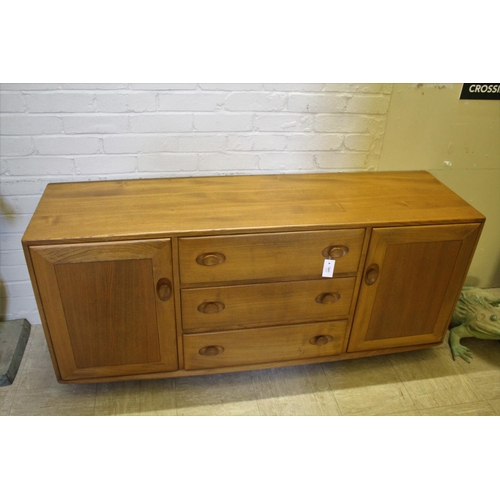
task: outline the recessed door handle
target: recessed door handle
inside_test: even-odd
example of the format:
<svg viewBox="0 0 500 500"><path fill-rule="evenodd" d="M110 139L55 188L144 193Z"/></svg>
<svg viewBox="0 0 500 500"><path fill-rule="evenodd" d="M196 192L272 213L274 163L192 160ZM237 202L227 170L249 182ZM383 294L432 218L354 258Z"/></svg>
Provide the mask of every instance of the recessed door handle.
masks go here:
<svg viewBox="0 0 500 500"><path fill-rule="evenodd" d="M170 281L166 278L161 278L158 282L156 287L157 291L157 295L161 301L168 301L172 294L172 286Z"/></svg>
<svg viewBox="0 0 500 500"><path fill-rule="evenodd" d="M325 345L333 341L333 337L328 335L321 335L311 338L309 342L313 345Z"/></svg>
<svg viewBox="0 0 500 500"><path fill-rule="evenodd" d="M205 302L201 304L200 304L197 309L198 311L207 314L211 314L220 312L224 310L225 306L223 303L219 302Z"/></svg>
<svg viewBox="0 0 500 500"><path fill-rule="evenodd" d="M213 252L209 253L205 253L200 255L196 258L196 262L200 265L207 266L213 266L221 264L226 260L225 255L217 252Z"/></svg>
<svg viewBox="0 0 500 500"><path fill-rule="evenodd" d="M318 295L315 299L317 303L324 304L329 304L337 302L341 298L340 294L333 292L335 293L325 293Z"/></svg>
<svg viewBox="0 0 500 500"><path fill-rule="evenodd" d="M376 264L372 264L367 270L365 274L365 282L368 286L372 286L378 280L379 274L379 266Z"/></svg>
<svg viewBox="0 0 500 500"><path fill-rule="evenodd" d="M198 351L199 354L205 356L215 356L223 353L225 349L221 346L215 345L211 345L213 346L206 346L202 348Z"/></svg>
<svg viewBox="0 0 500 500"><path fill-rule="evenodd" d="M325 248L322 252L322 255L327 258L335 260L340 258L344 256L349 252L349 248L345 246L341 245L333 245L335 246L330 246Z"/></svg>

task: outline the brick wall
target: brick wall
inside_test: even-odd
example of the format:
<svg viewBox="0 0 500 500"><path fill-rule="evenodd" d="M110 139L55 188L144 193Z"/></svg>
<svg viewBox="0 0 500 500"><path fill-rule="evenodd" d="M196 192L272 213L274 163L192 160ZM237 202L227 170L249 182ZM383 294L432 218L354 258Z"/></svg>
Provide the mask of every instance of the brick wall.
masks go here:
<svg viewBox="0 0 500 500"><path fill-rule="evenodd" d="M0 319L27 318L33 325L40 322L20 242L23 233L47 183L124 178L320 172L354 170L377 170L392 89L390 84L42 84L9 84L0 84L0 224Z"/></svg>

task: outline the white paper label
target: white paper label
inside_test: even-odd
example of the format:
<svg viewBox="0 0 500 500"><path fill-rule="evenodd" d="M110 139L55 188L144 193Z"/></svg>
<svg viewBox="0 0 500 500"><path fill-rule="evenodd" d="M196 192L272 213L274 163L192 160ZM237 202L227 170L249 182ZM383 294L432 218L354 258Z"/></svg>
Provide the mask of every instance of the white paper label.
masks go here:
<svg viewBox="0 0 500 500"><path fill-rule="evenodd" d="M335 264L335 260L327 259L325 259L323 268L322 277L326 277L330 278L333 277L334 270Z"/></svg>

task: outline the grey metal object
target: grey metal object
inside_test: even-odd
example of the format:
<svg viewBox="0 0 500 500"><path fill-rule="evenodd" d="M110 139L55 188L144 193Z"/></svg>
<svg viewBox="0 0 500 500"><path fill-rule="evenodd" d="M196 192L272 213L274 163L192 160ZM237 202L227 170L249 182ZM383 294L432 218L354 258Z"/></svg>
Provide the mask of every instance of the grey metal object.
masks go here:
<svg viewBox="0 0 500 500"><path fill-rule="evenodd" d="M0 322L0 386L4 386L12 384L15 378L22 360L27 342L30 334L31 326L29 322L25 319L19 319L10 321Z"/></svg>

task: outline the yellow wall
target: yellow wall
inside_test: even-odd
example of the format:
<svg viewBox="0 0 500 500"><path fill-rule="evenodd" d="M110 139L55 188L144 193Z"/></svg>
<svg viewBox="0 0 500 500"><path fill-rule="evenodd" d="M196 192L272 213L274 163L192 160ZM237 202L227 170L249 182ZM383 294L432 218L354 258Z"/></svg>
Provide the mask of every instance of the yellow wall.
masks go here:
<svg viewBox="0 0 500 500"><path fill-rule="evenodd" d="M395 84L392 93L379 170L427 170L485 215L487 219L469 274L466 284L486 288L500 286L500 101L482 100L459 100L462 84Z"/></svg>

